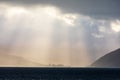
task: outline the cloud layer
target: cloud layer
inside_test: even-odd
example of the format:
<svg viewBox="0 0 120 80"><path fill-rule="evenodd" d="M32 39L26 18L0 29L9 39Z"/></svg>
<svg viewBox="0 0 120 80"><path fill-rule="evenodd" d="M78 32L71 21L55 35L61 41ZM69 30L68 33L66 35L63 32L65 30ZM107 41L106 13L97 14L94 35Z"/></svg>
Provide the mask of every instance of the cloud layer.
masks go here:
<svg viewBox="0 0 120 80"><path fill-rule="evenodd" d="M37 5L41 4L43 5L47 4L55 6L59 8L64 12L69 13L79 13L84 15L88 15L96 18L107 18L105 19L112 18L120 18L120 8L119 10L120 4L119 6L120 0L1 0L1 2L8 2L13 4L32 5Z"/></svg>

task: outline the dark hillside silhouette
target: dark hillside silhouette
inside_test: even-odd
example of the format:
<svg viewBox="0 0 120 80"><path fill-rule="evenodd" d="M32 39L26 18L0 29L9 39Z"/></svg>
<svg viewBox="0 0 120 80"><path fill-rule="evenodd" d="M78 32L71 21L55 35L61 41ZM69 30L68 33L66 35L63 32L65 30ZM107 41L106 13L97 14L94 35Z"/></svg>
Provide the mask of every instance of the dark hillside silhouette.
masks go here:
<svg viewBox="0 0 120 80"><path fill-rule="evenodd" d="M94 62L91 66L96 67L103 67L107 68L105 67L110 68L120 68L120 49L118 49L105 55L99 59Z"/></svg>

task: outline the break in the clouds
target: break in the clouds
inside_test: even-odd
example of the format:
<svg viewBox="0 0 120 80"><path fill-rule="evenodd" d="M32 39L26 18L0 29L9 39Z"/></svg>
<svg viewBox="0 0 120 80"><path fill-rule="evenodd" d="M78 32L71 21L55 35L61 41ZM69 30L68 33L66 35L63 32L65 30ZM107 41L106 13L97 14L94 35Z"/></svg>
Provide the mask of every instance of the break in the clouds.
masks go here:
<svg viewBox="0 0 120 80"><path fill-rule="evenodd" d="M107 18L105 19L114 18L120 18L119 13L120 15L120 8L119 10L120 4L119 6L120 2L119 0L0 0L2 2L11 3L17 5L15 4L24 5L41 5L39 4L46 5L51 5L55 6L59 8L64 12L69 13L79 13L84 15L88 15L93 17L96 18Z"/></svg>
<svg viewBox="0 0 120 80"><path fill-rule="evenodd" d="M111 51L115 49L120 47L119 44L119 34L120 30L119 25L120 25L119 14L119 1L117 0L88 0L54 0L5 0L1 0L0 5L0 42L1 52L3 52L9 54L20 56L35 62L48 65L49 64L62 64L66 66L86 66L98 58Z"/></svg>

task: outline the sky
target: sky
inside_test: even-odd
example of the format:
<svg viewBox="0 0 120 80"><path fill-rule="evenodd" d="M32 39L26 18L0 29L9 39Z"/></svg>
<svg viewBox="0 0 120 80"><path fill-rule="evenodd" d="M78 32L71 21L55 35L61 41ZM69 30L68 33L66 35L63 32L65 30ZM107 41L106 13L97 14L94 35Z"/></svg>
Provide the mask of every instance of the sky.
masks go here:
<svg viewBox="0 0 120 80"><path fill-rule="evenodd" d="M118 0L0 0L0 49L1 53L18 56L24 58L28 60L47 65L52 64L58 65L61 64L65 66L78 67L85 67L89 65L96 60L102 56L118 48L120 48L120 41L119 43L120 37L120 8L119 10L120 4L119 6L120 1Z"/></svg>

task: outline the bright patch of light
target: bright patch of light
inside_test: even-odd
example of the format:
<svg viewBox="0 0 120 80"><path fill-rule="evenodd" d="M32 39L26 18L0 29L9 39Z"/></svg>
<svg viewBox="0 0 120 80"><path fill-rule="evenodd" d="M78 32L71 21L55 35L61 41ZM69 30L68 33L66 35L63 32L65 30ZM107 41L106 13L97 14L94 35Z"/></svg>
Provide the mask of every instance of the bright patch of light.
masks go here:
<svg viewBox="0 0 120 80"><path fill-rule="evenodd" d="M25 8L21 7L12 7L8 9L7 10L7 16L10 17L17 16L21 15L25 13L29 13L28 12Z"/></svg>
<svg viewBox="0 0 120 80"><path fill-rule="evenodd" d="M67 37L68 33L67 31L68 27L66 26L74 26L76 25L75 22L77 18L77 15L75 14L61 13L60 10L54 7L45 7L37 6L33 7L15 6L10 5L9 7L3 6L6 10L2 13L4 13L5 21L3 21L3 24L4 28L1 34L5 35L2 38L0 35L0 37L5 43L10 40L11 41L11 37L16 40L15 42L11 42L11 52L14 55L21 56L29 60L34 61L40 63L44 63L49 64L48 57L47 57L50 51L52 45L54 49L54 47L51 42L51 36L53 36L53 31L55 32L60 31L57 29L53 27L59 27L64 26L65 28L61 30L64 30L60 32L66 40L67 41L65 42L69 42ZM69 61L66 55L66 58L65 56L69 51L69 50L68 46L64 48L66 49L64 50L65 49L60 50L62 49L58 50L61 51L60 56L64 56L65 58L64 59L58 58L58 62L56 61L56 57L57 56L53 57L53 62L55 61L55 62L59 63L69 64ZM24 47L24 52L23 50L24 55L19 54L20 52ZM58 47L53 50L54 51L55 51L60 48ZM59 25L55 25L56 23L61 24ZM14 33L17 36L13 36ZM66 44L68 45L70 43ZM62 43L61 44L63 47ZM4 8L3 9L4 11ZM64 24L66 25L63 25ZM55 57L55 60L54 59Z"/></svg>
<svg viewBox="0 0 120 80"><path fill-rule="evenodd" d="M75 24L75 20L77 19L76 15L70 14L68 14L64 16L63 19L66 23L72 26L76 25Z"/></svg>
<svg viewBox="0 0 120 80"><path fill-rule="evenodd" d="M120 32L120 21L118 19L116 22L112 22L111 25L111 29L116 32Z"/></svg>
<svg viewBox="0 0 120 80"><path fill-rule="evenodd" d="M76 14L64 14L60 13L60 10L54 7L47 7L44 9L45 11L49 16L62 21L66 23L67 25L71 26L75 26L75 21L77 18Z"/></svg>
<svg viewBox="0 0 120 80"><path fill-rule="evenodd" d="M57 17L59 14L59 10L57 8L53 7L47 7L46 6L45 11L49 16L53 17Z"/></svg>

